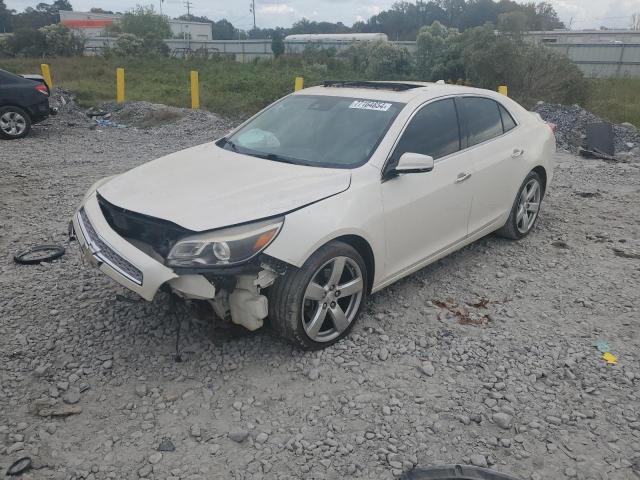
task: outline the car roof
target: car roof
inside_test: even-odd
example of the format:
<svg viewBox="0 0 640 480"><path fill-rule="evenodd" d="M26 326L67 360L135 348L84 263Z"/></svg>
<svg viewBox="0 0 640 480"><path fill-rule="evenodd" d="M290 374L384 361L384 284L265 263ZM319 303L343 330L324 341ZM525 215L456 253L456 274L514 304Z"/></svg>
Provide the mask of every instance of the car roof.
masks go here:
<svg viewBox="0 0 640 480"><path fill-rule="evenodd" d="M349 97L361 98L374 100L407 103L415 99L427 100L448 95L482 95L497 98L499 94L490 90L476 88L472 87L440 83L407 81L389 81L379 82L375 81L357 82L346 82L325 82L325 85L311 87L295 92L294 95L315 95Z"/></svg>

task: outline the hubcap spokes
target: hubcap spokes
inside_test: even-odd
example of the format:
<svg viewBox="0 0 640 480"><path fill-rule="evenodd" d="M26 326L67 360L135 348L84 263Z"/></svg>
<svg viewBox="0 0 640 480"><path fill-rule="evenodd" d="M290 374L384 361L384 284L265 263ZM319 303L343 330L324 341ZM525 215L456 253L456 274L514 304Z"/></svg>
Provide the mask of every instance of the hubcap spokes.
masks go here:
<svg viewBox="0 0 640 480"><path fill-rule="evenodd" d="M310 339L317 342L327 342L333 340L348 328L353 321L360 305L364 286L362 273L357 263L348 257L336 257L319 268L313 276L305 292L302 306L303 326Z"/></svg>
<svg viewBox="0 0 640 480"><path fill-rule="evenodd" d="M14 136L19 135L23 133L26 127L26 121L23 116L16 112L5 112L0 118L0 129L7 134Z"/></svg>
<svg viewBox="0 0 640 480"><path fill-rule="evenodd" d="M540 208L541 192L539 183L536 179L532 179L527 183L520 196L518 204L518 208L516 218L516 224L519 232L523 234L527 233L532 227L537 217Z"/></svg>

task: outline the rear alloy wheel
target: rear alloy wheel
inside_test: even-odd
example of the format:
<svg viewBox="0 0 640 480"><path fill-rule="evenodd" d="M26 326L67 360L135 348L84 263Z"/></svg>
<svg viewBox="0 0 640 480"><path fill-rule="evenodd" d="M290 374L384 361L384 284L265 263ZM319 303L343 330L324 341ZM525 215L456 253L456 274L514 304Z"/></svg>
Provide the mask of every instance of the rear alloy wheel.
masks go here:
<svg viewBox="0 0 640 480"><path fill-rule="evenodd" d="M0 137L7 139L16 139L24 137L29 133L31 126L31 121L29 115L21 108L12 106L0 107Z"/></svg>
<svg viewBox="0 0 640 480"><path fill-rule="evenodd" d="M506 224L497 232L500 236L516 240L523 238L529 234L537 221L544 192L541 179L538 173L531 171L525 179L519 191Z"/></svg>
<svg viewBox="0 0 640 480"><path fill-rule="evenodd" d="M299 270L289 273L276 281L269 294L269 316L274 329L300 347L307 349L320 349L332 344L347 335L353 326L366 300L367 294L367 273L365 264L359 253L349 245L336 241L328 244L318 250Z"/></svg>

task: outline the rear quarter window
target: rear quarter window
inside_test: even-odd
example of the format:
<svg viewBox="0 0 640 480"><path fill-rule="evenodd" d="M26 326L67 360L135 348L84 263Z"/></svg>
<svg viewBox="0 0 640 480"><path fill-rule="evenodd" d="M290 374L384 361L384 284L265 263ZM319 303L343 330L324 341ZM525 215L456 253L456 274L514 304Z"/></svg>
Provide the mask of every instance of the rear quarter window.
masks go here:
<svg viewBox="0 0 640 480"><path fill-rule="evenodd" d="M515 121L511 115L506 109L503 105L499 104L499 108L502 119L503 127L505 133L513 129L517 125Z"/></svg>

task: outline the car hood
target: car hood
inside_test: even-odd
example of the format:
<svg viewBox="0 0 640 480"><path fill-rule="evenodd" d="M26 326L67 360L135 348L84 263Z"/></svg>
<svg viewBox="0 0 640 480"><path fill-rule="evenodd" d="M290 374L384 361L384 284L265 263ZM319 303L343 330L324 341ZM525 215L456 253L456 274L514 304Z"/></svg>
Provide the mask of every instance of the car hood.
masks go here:
<svg viewBox="0 0 640 480"><path fill-rule="evenodd" d="M249 156L222 149L212 142L171 154L145 164L117 177L98 187L97 192L110 203L123 209L170 221L189 230L199 232L239 224L286 213L344 191L349 188L351 177L350 170L293 165Z"/></svg>

